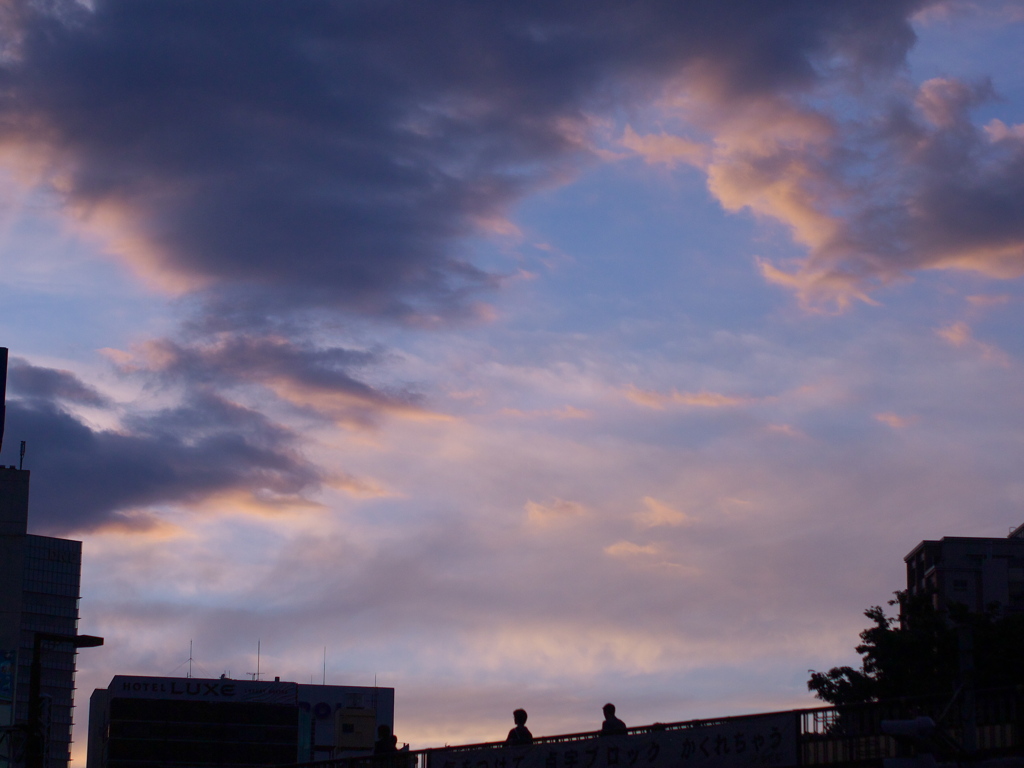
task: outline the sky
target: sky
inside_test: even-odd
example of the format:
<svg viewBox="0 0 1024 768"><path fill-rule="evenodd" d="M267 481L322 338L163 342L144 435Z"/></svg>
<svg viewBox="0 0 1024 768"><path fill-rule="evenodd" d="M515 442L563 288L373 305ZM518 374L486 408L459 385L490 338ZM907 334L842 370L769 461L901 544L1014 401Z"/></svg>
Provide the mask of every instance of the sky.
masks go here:
<svg viewBox="0 0 1024 768"><path fill-rule="evenodd" d="M249 0L2 0L0 15L0 343L12 350L3 464L15 464L22 439L32 477L30 532L83 540L81 631L107 640L79 655L75 763L84 763L87 694L117 674L185 675L191 642L194 675L246 677L257 669L283 679L396 688L396 735L414 748L502 739L522 706L535 736L595 729L608 700L628 726L813 706L807 671L851 663L865 611L905 585L903 557L923 538L1003 535L1024 521L1024 387L1024 2L999 0L589 2L265 2Z"/></svg>

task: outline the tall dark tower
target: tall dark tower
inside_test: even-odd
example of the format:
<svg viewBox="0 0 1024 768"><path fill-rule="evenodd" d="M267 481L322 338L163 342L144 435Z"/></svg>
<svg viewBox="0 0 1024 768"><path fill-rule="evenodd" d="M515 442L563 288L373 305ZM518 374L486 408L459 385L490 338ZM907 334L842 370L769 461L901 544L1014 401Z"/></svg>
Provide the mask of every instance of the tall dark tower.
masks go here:
<svg viewBox="0 0 1024 768"><path fill-rule="evenodd" d="M11 466L0 466L0 728L25 724L29 716L29 686L34 637L37 632L77 635L81 561L81 542L27 534L30 471ZM41 691L45 707L43 718L45 731L44 768L67 768L70 757L72 714L76 653L68 643L45 649L41 656L42 668ZM25 764L24 741L14 730L0 744L0 766L9 765L16 768ZM4 420L8 350L0 347L0 392L5 396L0 402L0 442Z"/></svg>
<svg viewBox="0 0 1024 768"><path fill-rule="evenodd" d="M5 347L0 347L0 449L2 449L3 436L5 423L6 401L6 390L8 359L8 349Z"/></svg>
<svg viewBox="0 0 1024 768"><path fill-rule="evenodd" d="M0 535L26 535L27 527L29 480L29 471L0 466ZM8 349L0 346L0 447L2 447L4 433L6 406L6 392L8 361ZM0 682L0 707L3 706L2 682ZM12 583L5 577L2 582L5 588ZM3 615L3 603L0 601L0 616ZM0 649L6 647L3 642L0 634Z"/></svg>

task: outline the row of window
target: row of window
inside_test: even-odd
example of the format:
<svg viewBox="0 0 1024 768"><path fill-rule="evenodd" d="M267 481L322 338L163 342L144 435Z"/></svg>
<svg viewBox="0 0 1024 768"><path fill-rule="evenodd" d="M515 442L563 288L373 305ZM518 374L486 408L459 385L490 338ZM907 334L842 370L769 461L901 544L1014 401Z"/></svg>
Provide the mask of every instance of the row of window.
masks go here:
<svg viewBox="0 0 1024 768"><path fill-rule="evenodd" d="M222 723L189 723L169 722L111 721L109 728L109 738L114 739L128 739L148 741L237 742L273 744L278 743L295 743L297 731L297 725L293 717L291 725L258 725L243 723L228 724Z"/></svg>
<svg viewBox="0 0 1024 768"><path fill-rule="evenodd" d="M181 742L161 742L111 741L108 746L108 765L114 768L121 765L121 761L153 761L152 764L187 763L198 765L252 765L287 764L296 762L297 738L289 744L275 745L236 743L232 744Z"/></svg>
<svg viewBox="0 0 1024 768"><path fill-rule="evenodd" d="M78 579L70 577L63 579L42 579L31 574L26 574L23 584L23 593L37 593L62 596L67 598L76 599L80 598L80 584Z"/></svg>
<svg viewBox="0 0 1024 768"><path fill-rule="evenodd" d="M75 595L57 594L47 591L22 590L22 606L30 606L29 610L45 613L52 613L70 611L77 611L80 601L79 596Z"/></svg>

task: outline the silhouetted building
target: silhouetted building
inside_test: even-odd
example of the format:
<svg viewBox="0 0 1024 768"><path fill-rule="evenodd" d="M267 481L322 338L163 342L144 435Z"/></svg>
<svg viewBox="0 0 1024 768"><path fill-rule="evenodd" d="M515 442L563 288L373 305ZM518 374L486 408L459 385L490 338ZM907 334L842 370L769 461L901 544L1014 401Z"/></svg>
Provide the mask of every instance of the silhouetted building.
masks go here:
<svg viewBox="0 0 1024 768"><path fill-rule="evenodd" d="M954 603L962 604L972 611L981 611L991 605L998 605L1000 610L1007 612L1024 611L1024 524L1009 534L1007 538L945 537L937 541L922 541L905 558L907 570L907 587L909 595L929 595L935 608L945 609Z"/></svg>
<svg viewBox="0 0 1024 768"><path fill-rule="evenodd" d="M378 725L393 727L394 689L298 684L294 682L216 679L115 676L107 689L97 689L91 696L87 768L143 768L181 766L231 766L236 767L277 765L372 753Z"/></svg>
<svg viewBox="0 0 1024 768"><path fill-rule="evenodd" d="M0 725L7 735L0 746L0 764L18 765L23 758L24 740L11 726L24 725L28 719L29 683L35 631L75 636L77 632L81 560L81 542L27 534L30 471L12 467L0 467ZM76 652L69 644L45 644L41 656L41 687L45 736L44 761L45 768L66 768L70 758L71 731ZM7 349L0 348L2 380L5 385ZM5 388L0 386L0 399Z"/></svg>

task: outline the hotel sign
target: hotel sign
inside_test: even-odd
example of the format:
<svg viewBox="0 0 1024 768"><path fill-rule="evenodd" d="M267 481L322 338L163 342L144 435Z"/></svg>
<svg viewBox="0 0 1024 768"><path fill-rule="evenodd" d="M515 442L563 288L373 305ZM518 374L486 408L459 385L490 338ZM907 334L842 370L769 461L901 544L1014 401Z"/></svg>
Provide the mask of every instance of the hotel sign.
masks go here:
<svg viewBox="0 0 1024 768"><path fill-rule="evenodd" d="M797 765L797 716L793 713L779 713L715 721L696 722L685 727L668 730L650 730L623 736L595 737L578 740L536 744L528 747L491 746L465 749L443 749L429 752L429 768L790 768Z"/></svg>
<svg viewBox="0 0 1024 768"><path fill-rule="evenodd" d="M118 675L114 677L107 689L114 698L136 698L172 700L194 700L212 702L252 702L282 704L297 706L298 688L297 683L252 681L223 679L135 677Z"/></svg>

